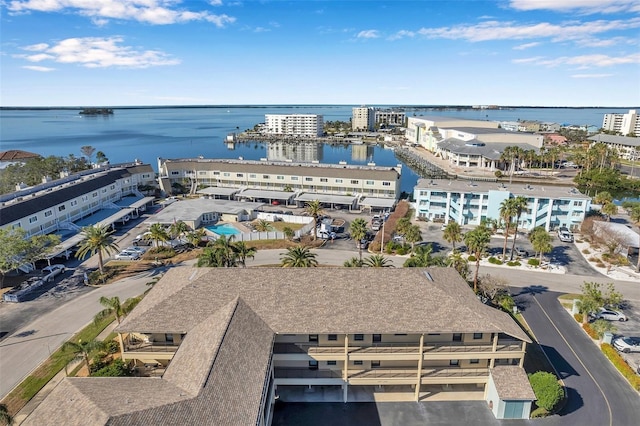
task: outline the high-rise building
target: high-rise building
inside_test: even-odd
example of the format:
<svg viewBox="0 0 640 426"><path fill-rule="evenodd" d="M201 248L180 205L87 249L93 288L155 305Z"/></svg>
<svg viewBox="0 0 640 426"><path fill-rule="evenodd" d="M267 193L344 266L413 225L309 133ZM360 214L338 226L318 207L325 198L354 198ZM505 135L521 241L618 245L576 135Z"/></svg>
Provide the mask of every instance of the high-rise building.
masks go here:
<svg viewBox="0 0 640 426"><path fill-rule="evenodd" d="M266 134L277 135L315 137L323 136L323 116L315 114L265 114L265 126L264 131Z"/></svg>
<svg viewBox="0 0 640 426"><path fill-rule="evenodd" d="M371 131L374 129L375 119L375 108L371 107L361 106L363 107L354 107L352 110L352 129L362 131Z"/></svg>
<svg viewBox="0 0 640 426"><path fill-rule="evenodd" d="M602 127L604 130L617 132L624 136L631 134L638 136L640 136L640 118L637 113L637 110L629 110L629 112L625 114L617 113L609 113L604 115L603 123Z"/></svg>

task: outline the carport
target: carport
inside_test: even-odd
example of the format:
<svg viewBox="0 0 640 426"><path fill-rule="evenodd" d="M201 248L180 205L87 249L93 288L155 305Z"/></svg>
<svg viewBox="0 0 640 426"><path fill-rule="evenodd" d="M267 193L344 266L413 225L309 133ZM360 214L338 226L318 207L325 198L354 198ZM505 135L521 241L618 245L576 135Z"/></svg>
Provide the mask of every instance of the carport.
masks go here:
<svg viewBox="0 0 640 426"><path fill-rule="evenodd" d="M299 195L295 199L295 201L302 205L308 202L311 202L316 200L323 204L328 205L334 210L337 206L346 206L350 210L354 209L356 204L357 198L356 196L328 195L330 194L304 193Z"/></svg>
<svg viewBox="0 0 640 426"><path fill-rule="evenodd" d="M236 194L237 199L254 201L264 199L268 200L268 204L272 204L275 200L278 204L283 203L288 206L292 200L296 193L291 192L266 190L248 189Z"/></svg>
<svg viewBox="0 0 640 426"><path fill-rule="evenodd" d="M156 197L134 197L134 199L131 203L130 197L125 197L120 200L114 203L120 207L132 209L131 213L133 218L139 217L140 211L145 212L147 204L152 202Z"/></svg>
<svg viewBox="0 0 640 426"><path fill-rule="evenodd" d="M241 191L239 188L215 187L208 187L197 191L196 193L204 195L214 199L224 199L231 200L235 194Z"/></svg>
<svg viewBox="0 0 640 426"><path fill-rule="evenodd" d="M395 206L397 201L396 199L384 198L370 197L366 197L359 201L360 208L367 209L371 212L376 211L387 212L391 212Z"/></svg>

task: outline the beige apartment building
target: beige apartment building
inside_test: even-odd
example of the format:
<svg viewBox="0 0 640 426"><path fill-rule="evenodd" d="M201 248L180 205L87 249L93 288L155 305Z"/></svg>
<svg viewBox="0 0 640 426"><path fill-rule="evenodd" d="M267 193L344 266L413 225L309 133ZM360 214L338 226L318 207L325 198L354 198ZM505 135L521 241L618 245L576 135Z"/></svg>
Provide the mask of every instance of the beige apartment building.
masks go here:
<svg viewBox="0 0 640 426"><path fill-rule="evenodd" d="M419 401L457 399L485 400L497 418L528 418L534 396L522 366L529 338L508 314L481 303L453 268L255 268L239 269L182 267L169 270L118 328L123 344L122 356L147 377L117 378L69 378L64 380L24 423L39 425L52 417L62 424L191 424L270 425L275 400L302 401L307 389L317 389L326 401L370 400Z"/></svg>
<svg viewBox="0 0 640 426"><path fill-rule="evenodd" d="M160 188L170 194L172 184L177 182L193 189L203 186L264 190L265 191L284 191L304 193L350 196L364 196L396 200L400 193L400 167L360 166L340 164L301 163L270 161L235 160L219 159L166 159L158 158ZM267 193L264 198L269 198Z"/></svg>

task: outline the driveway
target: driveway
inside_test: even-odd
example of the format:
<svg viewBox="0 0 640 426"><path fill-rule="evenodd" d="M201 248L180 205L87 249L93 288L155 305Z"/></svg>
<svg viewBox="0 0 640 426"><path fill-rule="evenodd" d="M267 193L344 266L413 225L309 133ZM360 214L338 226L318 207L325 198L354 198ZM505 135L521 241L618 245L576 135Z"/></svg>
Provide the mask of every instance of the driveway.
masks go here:
<svg viewBox="0 0 640 426"><path fill-rule="evenodd" d="M526 321L567 387L569 401L556 418L559 422L549 419L549 424L620 425L628 425L637 424L640 417L640 396L617 371L605 357L597 346L591 341L556 299L561 293L552 292L541 286L534 285L523 288L511 288Z"/></svg>

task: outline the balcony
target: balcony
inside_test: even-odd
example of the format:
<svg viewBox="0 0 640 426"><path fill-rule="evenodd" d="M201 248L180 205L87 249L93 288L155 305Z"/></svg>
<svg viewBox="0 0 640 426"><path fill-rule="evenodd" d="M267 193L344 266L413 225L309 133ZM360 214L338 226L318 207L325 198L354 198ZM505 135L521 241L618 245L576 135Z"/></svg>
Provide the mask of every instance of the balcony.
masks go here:
<svg viewBox="0 0 640 426"><path fill-rule="evenodd" d="M123 358L126 359L160 359L164 360L171 359L179 347L179 344L159 342L145 342L125 340Z"/></svg>
<svg viewBox="0 0 640 426"><path fill-rule="evenodd" d="M471 368L467 369L459 368L423 368L421 376L421 384L464 384L487 383L489 374L488 369L484 368ZM417 369L374 368L374 369L357 371L349 374L349 383L353 385L358 384L412 384L416 383L417 377Z"/></svg>

